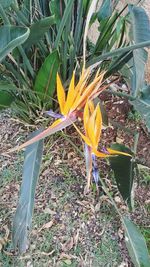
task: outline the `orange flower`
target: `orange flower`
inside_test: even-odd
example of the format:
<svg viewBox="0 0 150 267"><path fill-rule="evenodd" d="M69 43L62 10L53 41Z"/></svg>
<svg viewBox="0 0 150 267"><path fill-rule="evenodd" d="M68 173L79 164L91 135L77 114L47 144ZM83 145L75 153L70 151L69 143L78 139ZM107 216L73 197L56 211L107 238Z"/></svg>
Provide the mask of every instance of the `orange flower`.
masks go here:
<svg viewBox="0 0 150 267"><path fill-rule="evenodd" d="M97 94L99 90L100 92L100 86L102 82L104 76L104 72L100 74L99 75L99 70L96 74L92 82L89 82L90 72L89 68L88 70L83 70L81 76L76 86L75 83L75 73L73 73L71 81L69 87L67 95L67 97L65 91L60 79L59 75L57 73L57 96L60 108L60 112L65 116L70 115L68 114L74 113L84 107L85 103L86 103L87 99L93 99L96 93Z"/></svg>
<svg viewBox="0 0 150 267"><path fill-rule="evenodd" d="M46 113L55 118L59 118L56 121L45 130L30 140L21 145L10 150L8 151L11 152L21 149L48 136L52 134L65 128L75 122L81 112L79 112L85 105L88 99L92 99L96 97L100 92L106 88L106 86L101 86L104 75L104 72L102 73L97 72L93 80L90 83L90 69L85 70L83 68L81 76L76 86L75 83L75 73L73 73L70 83L67 95L63 86L60 78L58 74L57 75L57 96L61 114L56 114L55 112L51 111L50 111Z"/></svg>
<svg viewBox="0 0 150 267"><path fill-rule="evenodd" d="M74 126L84 141L91 149L92 153L96 155L98 157L107 157L111 155L119 155L132 156L127 153L122 152L108 148L106 149L102 152L97 151L102 129L102 117L100 107L98 103L95 109L92 101L88 101L85 106L84 110L84 114L83 117L85 134L82 134L75 124L74 125Z"/></svg>
<svg viewBox="0 0 150 267"><path fill-rule="evenodd" d="M77 131L80 135L86 144L85 149L86 168L87 176L87 185L85 188L85 192L86 194L89 190L91 182L91 174L93 174L94 179L96 183L97 184L99 177L99 175L96 160L96 156L99 157L105 158L106 157L118 155L131 156L130 154L115 150L109 148L105 149L102 150L104 151L98 151L98 146L100 139L102 128L102 117L100 107L98 103L95 109L92 101L88 101L85 106L84 111L83 118L85 134L82 133L77 127L73 122L73 124Z"/></svg>

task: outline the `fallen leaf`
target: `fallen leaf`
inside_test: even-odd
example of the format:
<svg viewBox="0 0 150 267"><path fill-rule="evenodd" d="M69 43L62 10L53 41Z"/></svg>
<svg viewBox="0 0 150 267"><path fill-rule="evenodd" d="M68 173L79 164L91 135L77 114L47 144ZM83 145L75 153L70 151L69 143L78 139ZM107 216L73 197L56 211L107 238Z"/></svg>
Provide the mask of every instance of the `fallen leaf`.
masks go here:
<svg viewBox="0 0 150 267"><path fill-rule="evenodd" d="M68 241L67 239L67 243L66 241L62 246L62 251L66 252L71 250L74 244L74 241L72 236Z"/></svg>
<svg viewBox="0 0 150 267"><path fill-rule="evenodd" d="M119 196L115 196L114 200L115 200L116 203L120 204L121 202L121 198Z"/></svg>
<svg viewBox="0 0 150 267"><path fill-rule="evenodd" d="M67 265L71 265L72 263L73 262L69 259L64 260L64 263Z"/></svg>
<svg viewBox="0 0 150 267"><path fill-rule="evenodd" d="M48 229L52 227L54 223L54 220L51 220L51 221L43 225L38 231L39 232L40 232L44 229Z"/></svg>
<svg viewBox="0 0 150 267"><path fill-rule="evenodd" d="M63 252L61 253L59 259L60 257L60 260L65 258L70 260L73 259L78 259L78 257L74 255L71 254L67 254Z"/></svg>
<svg viewBox="0 0 150 267"><path fill-rule="evenodd" d="M42 255L49 256L51 255L56 251L54 250L51 251L47 253L45 252L41 252Z"/></svg>
<svg viewBox="0 0 150 267"><path fill-rule="evenodd" d="M44 213L52 215L56 215L56 212L47 207L46 209L45 207Z"/></svg>
<svg viewBox="0 0 150 267"><path fill-rule="evenodd" d="M0 251L1 251L3 247L8 241L9 233L10 233L9 229L7 225L4 225L3 228L5 230L5 234L4 237L0 237Z"/></svg>
<svg viewBox="0 0 150 267"><path fill-rule="evenodd" d="M73 236L73 239L75 247L76 248L78 243L79 237L79 235L80 229L77 229L77 233Z"/></svg>

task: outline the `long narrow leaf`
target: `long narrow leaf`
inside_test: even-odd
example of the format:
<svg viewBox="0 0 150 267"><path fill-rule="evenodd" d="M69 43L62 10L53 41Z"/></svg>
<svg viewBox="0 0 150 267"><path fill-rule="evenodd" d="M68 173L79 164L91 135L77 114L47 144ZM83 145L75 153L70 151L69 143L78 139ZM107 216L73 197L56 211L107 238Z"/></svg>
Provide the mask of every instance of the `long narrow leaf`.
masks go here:
<svg viewBox="0 0 150 267"><path fill-rule="evenodd" d="M124 217L122 219L125 230L125 237L126 245L128 249L129 254L133 263L135 267L149 267L150 265L150 258L144 237L142 235L139 230L134 223L129 220L128 218Z"/></svg>
<svg viewBox="0 0 150 267"><path fill-rule="evenodd" d="M27 148L25 152L25 159L23 169L23 179L21 187L21 191L18 205L14 219L13 226L13 243L15 248L19 247L18 248L19 252L22 253L26 251L28 247L28 233L31 227L33 208L34 208L34 204L35 192L38 179L39 175L40 166L42 158L43 148L43 142L42 140L33 144L28 147ZM36 135L39 134L39 131L35 131L30 137L31 138Z"/></svg>
<svg viewBox="0 0 150 267"><path fill-rule="evenodd" d="M59 27L55 42L54 47L57 48L59 44L62 34L64 28L67 21L69 15L72 9L73 3L75 1L71 0L68 0L67 3L62 19Z"/></svg>
<svg viewBox="0 0 150 267"><path fill-rule="evenodd" d="M110 58L117 55L130 51L132 51L139 48L148 47L150 46L150 40L148 41L146 41L138 43L134 45L131 45L124 47L112 50L111 52L108 52L96 57L95 57L87 62L87 66L90 66L102 61L103 60L108 59L106 58Z"/></svg>

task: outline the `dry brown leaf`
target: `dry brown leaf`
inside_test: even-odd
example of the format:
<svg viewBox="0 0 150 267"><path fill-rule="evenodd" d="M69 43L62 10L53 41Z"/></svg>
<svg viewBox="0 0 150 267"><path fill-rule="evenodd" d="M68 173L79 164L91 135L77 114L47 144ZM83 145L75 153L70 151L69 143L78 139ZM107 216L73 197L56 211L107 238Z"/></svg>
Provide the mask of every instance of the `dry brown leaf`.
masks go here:
<svg viewBox="0 0 150 267"><path fill-rule="evenodd" d="M77 233L73 236L73 239L75 247L76 248L78 243L79 237L79 235L80 229L77 229Z"/></svg>
<svg viewBox="0 0 150 267"><path fill-rule="evenodd" d="M70 238L70 239L65 242L62 246L62 251L66 252L71 250L73 248L74 242L73 237Z"/></svg>
<svg viewBox="0 0 150 267"><path fill-rule="evenodd" d="M42 255L49 256L51 255L56 251L54 250L51 251L47 253L45 252L41 252Z"/></svg>
<svg viewBox="0 0 150 267"><path fill-rule="evenodd" d="M100 211L101 203L99 201L95 206L95 212L99 212Z"/></svg>
<svg viewBox="0 0 150 267"><path fill-rule="evenodd" d="M121 240L122 240L124 236L124 232L120 227L118 231L118 235L120 239Z"/></svg>
<svg viewBox="0 0 150 267"><path fill-rule="evenodd" d="M120 204L121 202L121 198L119 196L115 196L114 200L115 200L116 203Z"/></svg>
<svg viewBox="0 0 150 267"><path fill-rule="evenodd" d="M54 223L54 220L51 220L51 221L43 225L38 231L39 232L40 232L44 229L48 229L52 227Z"/></svg>
<svg viewBox="0 0 150 267"><path fill-rule="evenodd" d="M8 241L8 239L10 231L7 225L4 225L3 228L5 231L5 236L4 237L0 237L0 251L1 251L3 247Z"/></svg>
<svg viewBox="0 0 150 267"><path fill-rule="evenodd" d="M78 259L78 257L74 255L70 254L67 254L63 252L61 253L59 258L62 259L66 258L67 259L71 260L72 259Z"/></svg>
<svg viewBox="0 0 150 267"><path fill-rule="evenodd" d="M47 207L46 209L45 207L44 213L52 215L56 215L56 211L52 210L51 209Z"/></svg>

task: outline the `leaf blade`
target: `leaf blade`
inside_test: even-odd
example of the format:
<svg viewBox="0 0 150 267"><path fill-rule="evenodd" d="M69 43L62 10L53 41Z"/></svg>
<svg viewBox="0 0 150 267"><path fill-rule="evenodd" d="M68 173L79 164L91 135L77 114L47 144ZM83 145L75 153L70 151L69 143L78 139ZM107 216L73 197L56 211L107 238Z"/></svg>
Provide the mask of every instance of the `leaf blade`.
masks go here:
<svg viewBox="0 0 150 267"><path fill-rule="evenodd" d="M43 146L43 141L41 140L29 146L28 146L25 152L25 159L23 169L23 179L21 187L21 192L17 209L15 215L13 223L13 243L15 248L18 247L20 253L22 253L26 251L28 247L28 232L31 227L33 209L34 207L34 199L36 187L39 175L40 166L42 158ZM31 138L39 133L39 130L30 135L30 139Z"/></svg>
<svg viewBox="0 0 150 267"><path fill-rule="evenodd" d="M55 17L53 16L49 16L51 17L47 17L38 21L38 22L32 24L30 28L30 33L28 38L24 44L23 45L24 48L29 48L34 44L38 42L50 28L50 26L54 24L55 22Z"/></svg>
<svg viewBox="0 0 150 267"><path fill-rule="evenodd" d="M56 79L56 75L58 70L59 64L59 56L57 50L55 50L46 58L40 69L38 73L35 81L34 90L37 92L39 92L39 96L41 100L45 100L46 96L48 96L52 97L55 89ZM50 102L51 104L51 101Z"/></svg>
<svg viewBox="0 0 150 267"><path fill-rule="evenodd" d="M134 175L133 168L134 167L131 157L119 155L116 157L110 157L109 159L110 165L113 171L114 171L114 175L117 185L118 189L124 200L128 204L129 208L132 208L132 201L131 194L133 182ZM130 154L132 154L131 150L124 146L125 145L117 144L113 144L111 147L112 149L117 150L122 152L126 152Z"/></svg>
<svg viewBox="0 0 150 267"><path fill-rule="evenodd" d="M16 47L20 45L25 42L25 41L28 37L30 32L29 28L22 27L16 26L5 25L0 27L0 37L1 35L0 44L0 62L5 58L7 54L8 54Z"/></svg>
<svg viewBox="0 0 150 267"><path fill-rule="evenodd" d="M125 230L125 238L127 249L128 247L129 254L135 267L149 267L150 265L150 258L148 252L148 251L144 237L142 235L139 230L134 223L131 222L127 217L123 217L122 219Z"/></svg>

